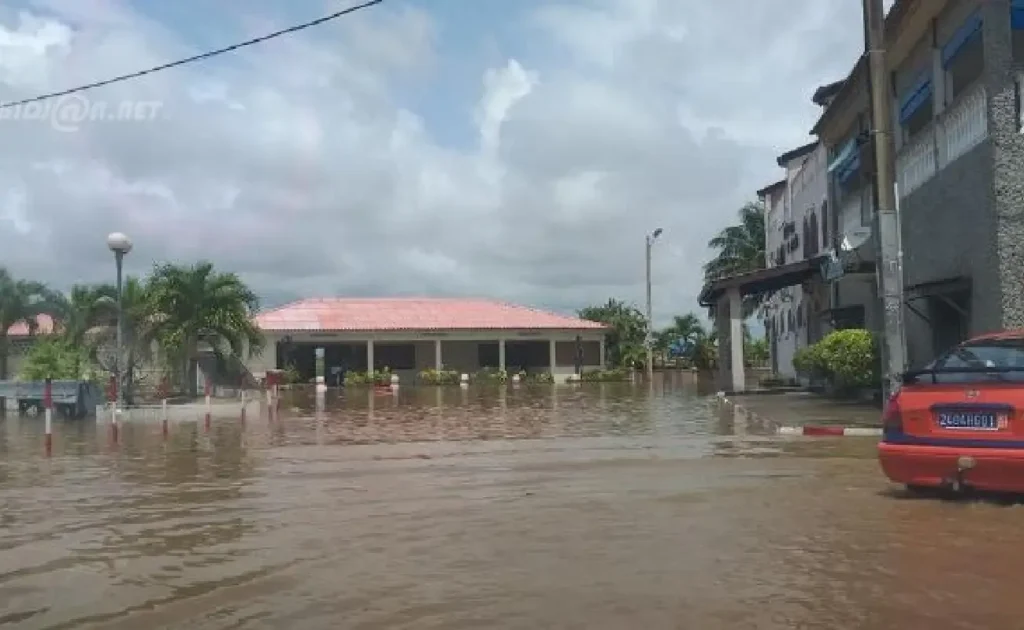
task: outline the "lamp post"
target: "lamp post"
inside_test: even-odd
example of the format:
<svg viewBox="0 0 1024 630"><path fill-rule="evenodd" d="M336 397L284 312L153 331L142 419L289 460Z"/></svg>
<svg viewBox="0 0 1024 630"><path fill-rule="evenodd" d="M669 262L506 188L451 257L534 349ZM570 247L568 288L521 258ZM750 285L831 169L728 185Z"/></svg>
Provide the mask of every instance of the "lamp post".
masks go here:
<svg viewBox="0 0 1024 630"><path fill-rule="evenodd" d="M654 242L663 232L663 228L658 228L645 237L646 246L645 251L646 273L646 308L647 330L645 341L646 353L646 369L648 381L653 383L653 329L652 300L651 296L652 290L651 270L652 248Z"/></svg>
<svg viewBox="0 0 1024 630"><path fill-rule="evenodd" d="M123 348L124 328L123 305L123 257L132 250L132 242L124 233L115 232L108 235L107 240L108 247L115 254L116 272L116 298L117 318L115 372L115 381L117 385L116 404L118 408L123 408L124 397L123 392Z"/></svg>

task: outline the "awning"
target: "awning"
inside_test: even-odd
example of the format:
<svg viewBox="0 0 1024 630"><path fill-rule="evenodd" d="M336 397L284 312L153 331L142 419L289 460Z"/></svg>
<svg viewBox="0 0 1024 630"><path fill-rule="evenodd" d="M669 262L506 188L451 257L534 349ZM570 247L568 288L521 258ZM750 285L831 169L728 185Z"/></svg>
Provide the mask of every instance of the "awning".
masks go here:
<svg viewBox="0 0 1024 630"><path fill-rule="evenodd" d="M857 145L856 138L852 138L846 142L833 160L828 166L827 170L830 174L839 168L851 159L857 153Z"/></svg>
<svg viewBox="0 0 1024 630"><path fill-rule="evenodd" d="M823 263L828 260L827 254L805 260L719 279L705 285L699 295L699 304L704 307L712 307L727 290L738 288L742 297L777 291L787 287L799 285L816 275L821 275Z"/></svg>

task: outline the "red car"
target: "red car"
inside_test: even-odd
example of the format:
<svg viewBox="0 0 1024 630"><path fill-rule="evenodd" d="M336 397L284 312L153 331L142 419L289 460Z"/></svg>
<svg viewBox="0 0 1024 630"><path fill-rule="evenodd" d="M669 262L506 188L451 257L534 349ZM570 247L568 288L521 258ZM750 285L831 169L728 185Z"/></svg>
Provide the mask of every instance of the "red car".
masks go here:
<svg viewBox="0 0 1024 630"><path fill-rule="evenodd" d="M883 414L883 436L878 448L881 467L888 478L913 490L941 488L957 491L972 489L993 492L1024 493L1024 330L978 336L953 348L923 369L905 373L902 386L889 400Z"/></svg>

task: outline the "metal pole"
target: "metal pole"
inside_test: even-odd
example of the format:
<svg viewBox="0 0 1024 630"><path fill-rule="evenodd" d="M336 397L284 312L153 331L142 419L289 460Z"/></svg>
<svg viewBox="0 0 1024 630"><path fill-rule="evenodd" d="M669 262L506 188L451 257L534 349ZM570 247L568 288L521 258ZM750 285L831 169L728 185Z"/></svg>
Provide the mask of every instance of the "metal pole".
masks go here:
<svg viewBox="0 0 1024 630"><path fill-rule="evenodd" d="M123 409L124 403L124 375L123 340L124 334L123 301L123 280L122 273L124 252L115 250L116 272L117 327L116 336L116 348L115 371L117 386L117 408Z"/></svg>
<svg viewBox="0 0 1024 630"><path fill-rule="evenodd" d="M646 354L646 370L648 381L653 383L653 354L652 341L653 329L652 306L652 284L651 277L652 239L651 235L646 235L645 257L646 261L646 310L647 328L645 340Z"/></svg>
<svg viewBox="0 0 1024 630"><path fill-rule="evenodd" d="M871 100L872 135L876 161L877 229L878 267L877 278L884 322L883 367L883 387L886 398L899 387L906 361L905 333L903 315L903 278L900 230L896 204L895 177L895 166L893 158L892 115L887 79L884 32L884 10L882 0L863 0L866 53L868 57Z"/></svg>

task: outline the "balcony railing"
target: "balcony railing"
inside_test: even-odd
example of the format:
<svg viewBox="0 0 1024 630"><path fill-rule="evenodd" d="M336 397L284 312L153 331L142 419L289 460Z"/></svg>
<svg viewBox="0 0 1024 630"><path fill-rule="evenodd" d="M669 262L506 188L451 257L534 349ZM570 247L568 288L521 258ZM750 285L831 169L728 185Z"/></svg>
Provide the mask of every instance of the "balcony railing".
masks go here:
<svg viewBox="0 0 1024 630"><path fill-rule="evenodd" d="M897 180L900 195L905 197L925 183L948 165L969 151L985 139L988 133L987 107L984 89L979 86L959 100L957 104L945 112L928 128L903 147L896 159Z"/></svg>

